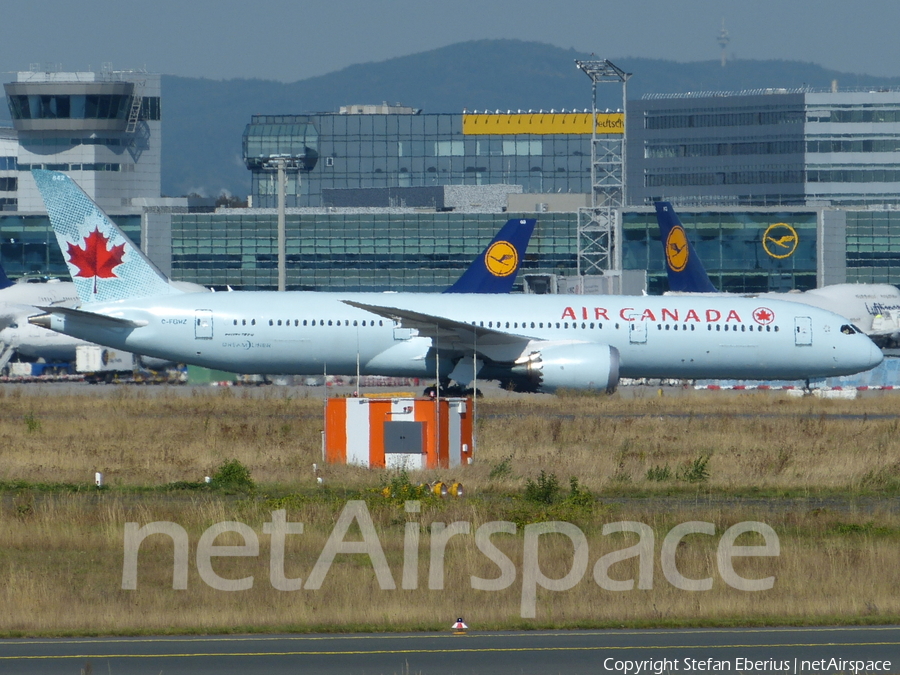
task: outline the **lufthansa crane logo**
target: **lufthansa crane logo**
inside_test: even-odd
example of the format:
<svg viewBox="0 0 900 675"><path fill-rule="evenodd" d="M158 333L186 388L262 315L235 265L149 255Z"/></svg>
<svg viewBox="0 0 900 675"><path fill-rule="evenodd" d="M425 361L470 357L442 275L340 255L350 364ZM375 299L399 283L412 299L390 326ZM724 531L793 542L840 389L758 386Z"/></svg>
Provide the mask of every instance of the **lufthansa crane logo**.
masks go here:
<svg viewBox="0 0 900 675"><path fill-rule="evenodd" d="M491 274L498 277L505 277L510 275L517 269L518 263L518 254L514 246L510 243L506 241L498 241L491 245L486 252L484 258L486 267Z"/></svg>
<svg viewBox="0 0 900 675"><path fill-rule="evenodd" d="M667 263L674 272L681 272L686 268L689 256L686 235L682 227L676 225L672 228L667 237L665 251Z"/></svg>
<svg viewBox="0 0 900 675"><path fill-rule="evenodd" d="M783 259L792 256L795 252L799 242L799 238L795 229L787 223L775 223L767 228L764 233L762 240L763 247L767 254L772 257L778 259Z"/></svg>

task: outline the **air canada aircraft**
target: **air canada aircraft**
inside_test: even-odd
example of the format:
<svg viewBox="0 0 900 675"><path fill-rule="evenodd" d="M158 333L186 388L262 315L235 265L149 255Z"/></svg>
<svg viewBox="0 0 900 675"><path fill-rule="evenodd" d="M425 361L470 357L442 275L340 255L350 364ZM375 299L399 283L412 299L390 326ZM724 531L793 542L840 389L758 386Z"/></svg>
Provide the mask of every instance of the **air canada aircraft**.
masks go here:
<svg viewBox="0 0 900 675"><path fill-rule="evenodd" d="M882 346L900 339L900 289L890 284L841 283L826 286L807 291L773 292L740 295L766 301L774 299L805 304L832 311L842 316ZM700 259L687 236L679 217L669 202L656 202L656 210L670 290L674 293L719 293L708 276Z"/></svg>
<svg viewBox="0 0 900 675"><path fill-rule="evenodd" d="M0 264L0 370L15 355L52 361L76 359L76 347L92 343L28 323L28 318L42 312L37 306L57 305L76 306L80 302L74 283L44 278L24 278L15 283L9 279ZM534 219L509 219L483 252L445 293L510 293L536 223ZM209 292L208 288L187 282L169 282L186 293ZM169 366L169 362L142 356L141 361L147 368L162 368Z"/></svg>
<svg viewBox="0 0 900 675"><path fill-rule="evenodd" d="M803 379L854 373L874 367L883 359L880 350L864 335L833 313L799 304L731 297L657 297L538 295L279 292L181 293L159 272L67 175L34 169L34 175L81 300L79 308L49 307L31 323L115 348L233 372L269 374L352 374L431 378L465 387L477 379L495 380L524 391L553 391L559 388L612 390L620 377L680 378Z"/></svg>

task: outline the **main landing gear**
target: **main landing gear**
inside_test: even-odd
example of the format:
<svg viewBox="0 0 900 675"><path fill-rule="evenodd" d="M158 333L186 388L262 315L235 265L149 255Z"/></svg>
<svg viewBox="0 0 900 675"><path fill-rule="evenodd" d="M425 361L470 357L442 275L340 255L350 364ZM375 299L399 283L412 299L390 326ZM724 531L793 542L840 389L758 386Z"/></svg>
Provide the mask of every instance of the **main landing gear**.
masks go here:
<svg viewBox="0 0 900 675"><path fill-rule="evenodd" d="M457 384L442 383L440 389L440 397L470 397L483 398L483 393L476 388L468 387L463 387ZM436 398L438 394L437 386L429 386L424 391L424 396L430 398Z"/></svg>

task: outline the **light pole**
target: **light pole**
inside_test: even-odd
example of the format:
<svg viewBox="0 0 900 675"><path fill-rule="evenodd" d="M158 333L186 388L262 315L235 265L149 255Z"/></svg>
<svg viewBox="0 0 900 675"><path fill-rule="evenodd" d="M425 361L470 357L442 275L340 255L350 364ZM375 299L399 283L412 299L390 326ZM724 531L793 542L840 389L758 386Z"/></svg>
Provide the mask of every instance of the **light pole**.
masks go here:
<svg viewBox="0 0 900 675"><path fill-rule="evenodd" d="M270 156L268 160L263 163L263 167L269 170L275 170L277 178L277 270L278 276L277 291L286 291L286 229L285 206L285 187L288 169L299 170L299 161L289 156Z"/></svg>

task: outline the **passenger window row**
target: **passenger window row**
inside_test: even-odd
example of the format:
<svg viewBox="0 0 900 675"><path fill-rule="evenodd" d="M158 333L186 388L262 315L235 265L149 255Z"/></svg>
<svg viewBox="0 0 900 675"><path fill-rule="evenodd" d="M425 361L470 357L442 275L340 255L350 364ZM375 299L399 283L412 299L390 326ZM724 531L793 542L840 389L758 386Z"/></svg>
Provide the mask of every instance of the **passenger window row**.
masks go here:
<svg viewBox="0 0 900 675"><path fill-rule="evenodd" d="M268 319L268 326L293 326L297 327L302 326L358 326L367 327L384 326L384 320L364 320L360 321L356 320L326 320L322 319L316 320L305 320L293 319L294 320ZM243 319L239 321L234 318L233 323L234 326L256 326L256 319L249 320ZM397 322L392 323L396 326L400 324Z"/></svg>
<svg viewBox="0 0 900 675"><path fill-rule="evenodd" d="M304 319L282 320L268 319L268 326L339 326L384 327L384 320L348 320L310 320ZM518 329L537 328L541 329L545 328L570 329L570 322L500 322L488 321L486 327L484 321L470 321L471 326L494 328ZM707 324L707 330L741 332L764 332L779 332L779 326L756 326L720 324ZM657 324L657 330L673 330L692 331L696 330L696 324L670 324ZM603 323L597 322L581 322L580 328L584 330L603 329ZM256 326L256 319L244 320L233 319L233 326ZM855 327L843 326L841 332L852 333ZM576 322L571 322L571 329L578 329L580 324ZM615 329L620 329L620 323L610 324ZM391 323L394 327L401 325L396 321Z"/></svg>

